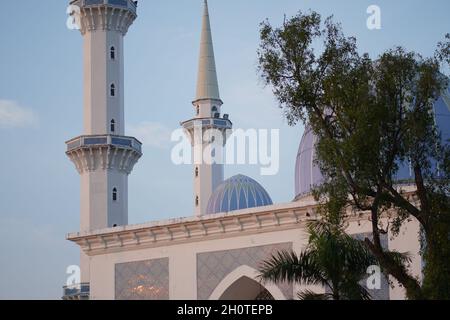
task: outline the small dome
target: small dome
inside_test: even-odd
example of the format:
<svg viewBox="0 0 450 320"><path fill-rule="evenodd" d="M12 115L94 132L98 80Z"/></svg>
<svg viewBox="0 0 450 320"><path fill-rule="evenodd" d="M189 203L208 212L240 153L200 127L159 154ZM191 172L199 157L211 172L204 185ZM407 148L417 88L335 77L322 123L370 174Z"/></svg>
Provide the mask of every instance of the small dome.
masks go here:
<svg viewBox="0 0 450 320"><path fill-rule="evenodd" d="M297 156L295 174L295 190L296 198L310 193L313 187L321 184L323 180L323 177L318 167L315 163L315 148L316 138L309 127L307 128L301 140ZM444 143L450 143L450 88L443 92L440 98L436 101L434 105L435 123ZM413 173L408 163L401 163L397 175L396 180L400 182L410 180L413 178Z"/></svg>
<svg viewBox="0 0 450 320"><path fill-rule="evenodd" d="M244 175L236 175L221 183L216 189L211 196L207 208L207 214L211 214L239 210L249 208L272 205L273 203L267 191L256 181Z"/></svg>

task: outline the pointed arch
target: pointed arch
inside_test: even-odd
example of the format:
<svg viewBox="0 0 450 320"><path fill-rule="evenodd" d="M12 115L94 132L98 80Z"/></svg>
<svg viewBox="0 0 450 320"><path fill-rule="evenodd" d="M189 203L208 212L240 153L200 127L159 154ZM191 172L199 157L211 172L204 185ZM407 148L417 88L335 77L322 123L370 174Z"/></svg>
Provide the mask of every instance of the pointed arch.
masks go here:
<svg viewBox="0 0 450 320"><path fill-rule="evenodd" d="M116 58L116 50L114 46L111 46L110 49L110 58L111 60L115 60Z"/></svg>
<svg viewBox="0 0 450 320"><path fill-rule="evenodd" d="M118 200L118 191L116 187L114 187L112 191L112 199L114 202Z"/></svg>
<svg viewBox="0 0 450 320"><path fill-rule="evenodd" d="M233 271L226 276L217 286L209 298L209 300L220 300L224 293L236 283L242 279L247 278L255 282L259 283L259 280L257 278L258 274L257 270L247 265L243 265L238 267ZM270 283L265 283L263 286L272 296L275 300L286 300L286 298L282 292L276 284Z"/></svg>
<svg viewBox="0 0 450 320"><path fill-rule="evenodd" d="M116 87L114 83L113 82L110 86L110 95L111 97L115 97L116 95Z"/></svg>

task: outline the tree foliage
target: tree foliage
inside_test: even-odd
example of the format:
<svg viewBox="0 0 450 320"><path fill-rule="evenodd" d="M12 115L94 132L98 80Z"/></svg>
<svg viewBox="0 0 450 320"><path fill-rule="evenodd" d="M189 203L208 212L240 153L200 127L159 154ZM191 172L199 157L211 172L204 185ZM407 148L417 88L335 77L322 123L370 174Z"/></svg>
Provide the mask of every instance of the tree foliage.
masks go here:
<svg viewBox="0 0 450 320"><path fill-rule="evenodd" d="M448 86L448 79L442 72L443 65L449 63L450 34L439 44L434 57L426 58L400 47L387 50L374 60L367 55L358 53L356 39L344 35L339 24L334 23L331 17L323 21L320 15L314 12L305 14L301 13L285 21L281 27L275 28L267 21L261 23L259 58L259 71L266 85L270 85L291 126L301 121L312 129L317 138L317 161L325 180L324 184L314 190L314 195L322 205L322 213L338 221L352 211L368 212L372 225L373 239L365 239L365 243L385 271L392 276L406 289L407 297L411 299L426 299L450 298L450 153L448 144L444 143L435 127L433 107L435 102ZM422 283L410 273L404 262L381 246L380 235L389 231L397 235L404 223L411 219L418 221L423 231L424 278ZM398 181L397 174L402 166L410 166L414 178L410 181ZM407 182L411 188L405 187L401 182ZM389 221L389 230L385 220Z"/></svg>

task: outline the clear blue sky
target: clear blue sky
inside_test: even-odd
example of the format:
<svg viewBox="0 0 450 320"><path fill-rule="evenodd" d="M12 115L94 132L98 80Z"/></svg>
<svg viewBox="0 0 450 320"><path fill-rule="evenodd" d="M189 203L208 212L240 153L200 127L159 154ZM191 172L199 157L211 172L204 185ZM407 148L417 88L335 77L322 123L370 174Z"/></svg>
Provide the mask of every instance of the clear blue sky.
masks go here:
<svg viewBox="0 0 450 320"><path fill-rule="evenodd" d="M0 298L59 298L66 278L65 272L67 265L78 264L78 248L65 240L65 234L79 230L79 177L71 162L65 156L65 141L82 133L82 38L79 33L65 28L67 0L23 1L2 1L0 15L0 206ZM353 0L340 1L312 0L210 0L210 10L220 87L225 112L229 113L236 128L281 128L281 170L277 176L259 177L259 168L252 166L230 167L225 170L227 176L240 172L251 176L263 184L275 202L288 202L294 197L294 166L297 149L303 130L300 126L292 128L288 127L270 92L259 84L256 70L259 23L266 18L279 25L285 14L289 16L300 10L314 9L324 16L332 15L342 23L345 33L357 37L361 52L368 52L373 56L395 45L401 45L426 55L432 55L436 44L450 29L448 0L421 1ZM128 134L139 133L145 142L144 155L129 178L129 214L131 224L190 215L192 203L192 169L188 166L176 166L171 163L168 135L183 120L190 118L193 112L190 102L194 97L203 0L140 0L139 17L128 33L125 44L126 92L125 103ZM380 5L382 16L382 30L370 31L366 28L367 7L373 4ZM150 141L143 132L156 138Z"/></svg>

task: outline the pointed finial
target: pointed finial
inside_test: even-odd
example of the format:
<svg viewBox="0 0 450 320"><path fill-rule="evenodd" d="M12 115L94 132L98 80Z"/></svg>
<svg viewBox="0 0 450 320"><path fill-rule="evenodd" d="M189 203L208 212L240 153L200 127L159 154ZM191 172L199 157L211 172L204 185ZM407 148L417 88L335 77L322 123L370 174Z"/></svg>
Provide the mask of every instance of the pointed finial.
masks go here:
<svg viewBox="0 0 450 320"><path fill-rule="evenodd" d="M201 38L200 51L198 75L197 85L196 100L211 99L220 100L219 90L217 76L213 44L209 15L208 4L207 0L204 0L204 12L203 16Z"/></svg>

